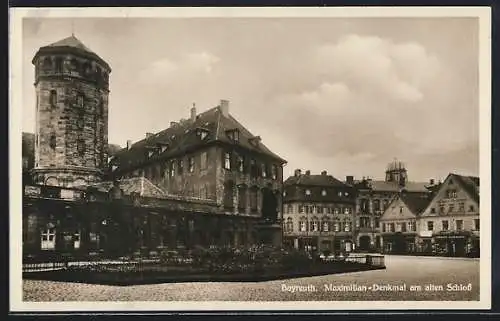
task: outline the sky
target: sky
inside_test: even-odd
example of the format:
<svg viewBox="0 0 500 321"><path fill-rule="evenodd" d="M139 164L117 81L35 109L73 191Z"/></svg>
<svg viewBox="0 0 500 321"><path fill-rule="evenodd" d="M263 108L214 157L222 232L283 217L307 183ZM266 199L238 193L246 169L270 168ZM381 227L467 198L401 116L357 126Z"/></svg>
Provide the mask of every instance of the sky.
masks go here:
<svg viewBox="0 0 500 321"><path fill-rule="evenodd" d="M324 170L342 180L346 175L384 179L386 165L396 158L406 164L410 181L427 181L431 178L444 179L449 172L479 176L478 24L477 18L72 18L25 18L23 24L23 132L35 132L35 111L34 70L31 61L38 48L70 36L70 32L111 65L109 107L109 143L125 146L127 140L137 141L145 137L146 132L156 132L169 127L170 122L187 117L194 102L199 113L218 105L222 98L230 101L229 112L255 135L261 136L263 143L287 161L284 171L285 179L297 168L317 174Z"/></svg>

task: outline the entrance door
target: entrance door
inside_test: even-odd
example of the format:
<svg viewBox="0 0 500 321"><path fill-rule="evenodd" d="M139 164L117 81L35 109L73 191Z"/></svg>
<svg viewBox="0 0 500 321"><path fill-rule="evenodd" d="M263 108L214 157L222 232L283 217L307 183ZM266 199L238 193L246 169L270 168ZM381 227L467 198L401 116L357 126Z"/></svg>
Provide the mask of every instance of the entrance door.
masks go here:
<svg viewBox="0 0 500 321"><path fill-rule="evenodd" d="M361 236L359 240L360 247L359 245L360 250L365 251L369 250L370 248L370 237L368 236Z"/></svg>

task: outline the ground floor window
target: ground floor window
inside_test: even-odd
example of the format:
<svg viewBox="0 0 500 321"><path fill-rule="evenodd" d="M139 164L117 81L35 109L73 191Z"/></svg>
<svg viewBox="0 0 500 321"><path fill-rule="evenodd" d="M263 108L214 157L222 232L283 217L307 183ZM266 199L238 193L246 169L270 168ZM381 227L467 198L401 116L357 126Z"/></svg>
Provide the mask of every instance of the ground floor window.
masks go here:
<svg viewBox="0 0 500 321"><path fill-rule="evenodd" d="M51 227L46 229L42 230L41 235L41 249L44 250L54 250L55 248L56 232L55 228Z"/></svg>

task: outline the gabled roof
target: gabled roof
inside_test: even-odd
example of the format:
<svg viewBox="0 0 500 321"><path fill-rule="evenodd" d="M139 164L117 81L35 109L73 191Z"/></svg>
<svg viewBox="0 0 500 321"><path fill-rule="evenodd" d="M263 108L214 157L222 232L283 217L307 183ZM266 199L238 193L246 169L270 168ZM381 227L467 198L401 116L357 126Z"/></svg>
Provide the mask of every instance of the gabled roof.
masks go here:
<svg viewBox="0 0 500 321"><path fill-rule="evenodd" d="M449 177L450 178L451 178L459 183L469 195L472 199L479 203L480 180L480 178L479 177L471 176L464 176L452 173L450 173L445 181L447 181Z"/></svg>
<svg viewBox="0 0 500 321"><path fill-rule="evenodd" d="M257 137L253 135L231 115L225 116L222 114L219 105L198 115L194 121L188 120L183 120L168 128L139 141L133 144L129 149L125 148L117 152L114 158L113 163L118 166L118 170L128 169L140 166L144 162L158 158L167 158L185 154L188 150L193 150L208 144L218 142L238 146L275 159L282 163L287 162L280 157L269 150L264 144L250 142ZM226 133L231 130L235 130L239 131L239 139L236 143ZM161 152L160 146L167 146L166 150ZM154 151L152 156L148 158L148 151ZM204 138L199 137L199 133L204 133Z"/></svg>
<svg viewBox="0 0 500 321"><path fill-rule="evenodd" d="M402 193L400 196L401 200L404 202L411 212L417 216L422 213L431 201L433 199L427 195L418 194L410 193Z"/></svg>

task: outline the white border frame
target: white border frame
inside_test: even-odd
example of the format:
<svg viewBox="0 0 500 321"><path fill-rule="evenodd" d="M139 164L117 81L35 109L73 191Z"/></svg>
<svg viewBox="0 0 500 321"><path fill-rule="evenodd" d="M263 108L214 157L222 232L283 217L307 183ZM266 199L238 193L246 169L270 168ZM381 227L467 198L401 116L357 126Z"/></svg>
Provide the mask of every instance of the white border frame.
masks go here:
<svg viewBox="0 0 500 321"><path fill-rule="evenodd" d="M95 312L118 311L203 311L220 310L231 311L244 310L255 311L306 310L313 311L358 310L362 311L424 309L428 310L441 309L491 309L491 215L485 213L491 213L491 8L485 7L317 7L219 8L136 8L118 7L116 8L18 8L10 9L9 23L10 59L9 89L10 97L9 109L10 211L10 312L57 312L84 311ZM479 21L479 60L480 158L481 200L480 204L481 222L480 301L311 301L261 302L208 301L136 302L22 302L22 246L22 201L21 162L22 80L22 19L26 17L54 18L83 17L152 17L175 18L198 17L372 17L477 17Z"/></svg>

